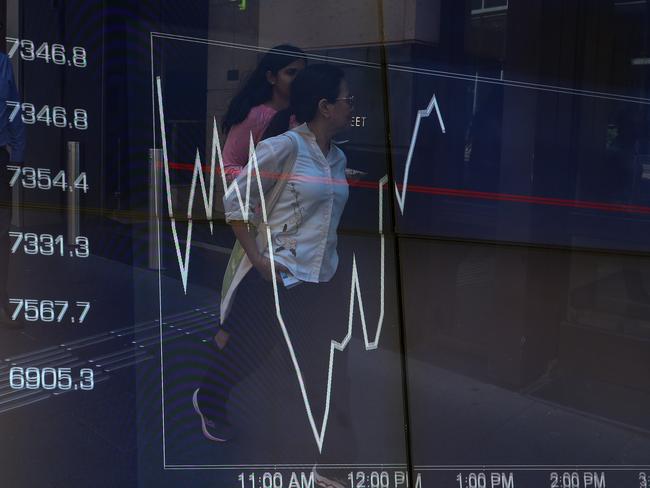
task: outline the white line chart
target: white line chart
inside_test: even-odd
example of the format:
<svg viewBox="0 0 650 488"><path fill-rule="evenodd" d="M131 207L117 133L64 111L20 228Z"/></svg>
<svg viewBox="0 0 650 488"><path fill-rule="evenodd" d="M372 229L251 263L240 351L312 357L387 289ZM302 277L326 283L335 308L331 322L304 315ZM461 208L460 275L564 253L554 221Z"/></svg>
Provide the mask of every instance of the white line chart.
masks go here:
<svg viewBox="0 0 650 488"><path fill-rule="evenodd" d="M430 116L434 108L435 108L442 133L446 133L446 129L435 94L434 93L426 109L422 110L418 110L407 157L406 162L404 178L402 185L402 192L401 196L396 182L395 185L395 192L401 214L403 215L405 207L405 201L412 159L419 132L421 120Z"/></svg>
<svg viewBox="0 0 650 488"><path fill-rule="evenodd" d="M209 184L209 188L206 188L201 159L197 148L187 211L187 236L185 240L185 249L181 250L173 208L164 112L164 107L161 76L156 78L157 98L161 133L165 186L167 194L167 207L182 284L186 294L189 270L193 223L192 218L192 210L196 193L197 180L200 185L207 218L210 222L210 229L213 233L212 212L216 164L218 159L225 195L235 191L245 220L248 220L248 206L253 174L261 197L262 221L268 223L264 196L254 144L251 136L249 146L249 162L247 166L247 179L245 203L240 190L235 181L229 186L226 180L216 120L213 121L213 127ZM322 452L328 421L330 406L332 383L336 351L343 352L352 338L355 304L358 306L364 341L365 351L377 350L383 326L385 306L385 239L383 221L384 186L388 185L388 176L386 175L377 181L378 199L378 228L381 249L380 268L380 311L374 338L369 335L355 253L353 254L347 334L340 341L332 340L330 346L326 395L324 413L321 425L317 425L307 393L302 371L297 359L294 348L282 315L281 305L279 301L277 281L272 280L277 319L283 334L299 384L305 409L319 452ZM426 109L418 111L406 163L404 179L401 197L395 186L400 211L404 212L409 173L414 149L418 139L421 119L429 116L435 108L442 133L445 134L445 126L435 95L433 95ZM267 242L272 270L275 274L275 264L270 227L265 225Z"/></svg>

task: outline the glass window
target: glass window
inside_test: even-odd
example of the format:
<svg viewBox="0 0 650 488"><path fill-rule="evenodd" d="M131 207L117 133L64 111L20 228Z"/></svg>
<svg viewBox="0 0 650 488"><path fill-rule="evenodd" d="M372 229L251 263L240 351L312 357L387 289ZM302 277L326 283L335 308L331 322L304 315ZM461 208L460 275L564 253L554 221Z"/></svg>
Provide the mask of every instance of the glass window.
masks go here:
<svg viewBox="0 0 650 488"><path fill-rule="evenodd" d="M650 37L648 1L538 0L265 1L242 0L130 2L125 0L10 0L0 4L5 42L0 58L0 432L4 435L0 486L322 488L583 488L646 487L650 478L650 232Z"/></svg>

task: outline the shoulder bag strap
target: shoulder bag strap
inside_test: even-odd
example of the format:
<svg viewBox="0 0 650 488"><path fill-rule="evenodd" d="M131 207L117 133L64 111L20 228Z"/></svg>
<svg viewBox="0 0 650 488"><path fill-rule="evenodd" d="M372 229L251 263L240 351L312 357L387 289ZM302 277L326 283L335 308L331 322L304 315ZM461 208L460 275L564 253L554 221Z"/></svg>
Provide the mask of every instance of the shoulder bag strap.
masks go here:
<svg viewBox="0 0 650 488"><path fill-rule="evenodd" d="M298 141L296 140L297 134L291 130L283 134L290 139L292 143L292 149L290 154L282 168L281 174L279 175L277 180L266 200L266 206L267 214L271 214L270 213L277 202L289 178L293 171L297 157L298 147Z"/></svg>

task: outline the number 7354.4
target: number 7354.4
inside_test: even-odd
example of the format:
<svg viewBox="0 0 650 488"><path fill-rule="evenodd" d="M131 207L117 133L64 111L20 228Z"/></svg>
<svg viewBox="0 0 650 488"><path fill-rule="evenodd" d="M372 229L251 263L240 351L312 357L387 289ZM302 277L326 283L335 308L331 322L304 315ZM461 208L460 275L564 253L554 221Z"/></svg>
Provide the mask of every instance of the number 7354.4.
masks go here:
<svg viewBox="0 0 650 488"><path fill-rule="evenodd" d="M26 321L35 322L39 321L44 322L55 322L60 323L65 320L70 322L79 324L83 323L91 307L90 302L84 301L77 301L72 303L78 310L81 309L80 315L68 314L70 303L66 300L43 300L33 299L11 298L9 303L17 305L12 315L12 320L17 320L21 313Z"/></svg>
<svg viewBox="0 0 650 488"><path fill-rule="evenodd" d="M24 166L10 165L6 165L7 170L15 172L9 182L10 187L15 186L19 178L23 187L29 189L34 189L47 190L59 188L63 191L67 191L82 190L85 194L88 190L88 186L85 172L81 172L74 181L69 185L65 170L60 170L53 178L50 169L44 168L36 168Z"/></svg>

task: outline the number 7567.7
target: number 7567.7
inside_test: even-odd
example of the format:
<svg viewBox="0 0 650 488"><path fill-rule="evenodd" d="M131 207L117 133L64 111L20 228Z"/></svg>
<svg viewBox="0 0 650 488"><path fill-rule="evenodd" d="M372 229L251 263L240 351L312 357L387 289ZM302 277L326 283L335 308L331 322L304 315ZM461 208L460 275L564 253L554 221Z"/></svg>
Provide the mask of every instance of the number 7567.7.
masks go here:
<svg viewBox="0 0 650 488"><path fill-rule="evenodd" d="M70 303L66 300L45 300L14 298L10 298L9 303L17 305L12 315L12 320L17 320L21 313L25 320L31 322L55 322L60 323L65 320L70 322L79 324L83 323L91 307L90 302L84 301L77 301L73 303L77 310L81 312L79 315L68 313Z"/></svg>

